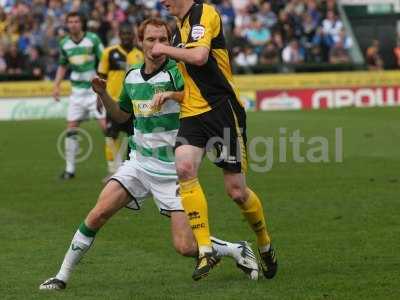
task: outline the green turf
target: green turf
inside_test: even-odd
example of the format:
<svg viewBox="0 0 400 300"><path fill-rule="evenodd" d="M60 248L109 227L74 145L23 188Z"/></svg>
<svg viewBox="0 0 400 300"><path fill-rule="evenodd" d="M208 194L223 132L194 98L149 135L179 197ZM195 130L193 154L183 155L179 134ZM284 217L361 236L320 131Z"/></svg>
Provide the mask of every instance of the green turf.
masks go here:
<svg viewBox="0 0 400 300"><path fill-rule="evenodd" d="M263 199L280 264L277 277L270 281L251 282L227 259L204 280L194 283L191 278L194 260L177 256L171 245L168 219L159 215L151 200L138 215L125 209L112 219L98 235L94 246L76 270L66 291L55 293L40 292L37 287L43 280L55 274L76 228L96 201L106 169L103 159L102 138L94 122L82 126L94 136L95 150L88 160L78 166L77 178L70 182L60 182L57 178L64 165L56 150L57 135L63 130L64 121L0 122L0 299L264 299L397 299L400 288L400 198L400 125L398 108L382 109L355 109L301 112L248 113L249 136L274 136L277 143L280 127L286 127L288 134L299 128L307 140L315 135L329 138L331 151L335 127L342 127L344 139L344 163L294 163L290 155L287 163L275 163L269 173L249 173L248 183ZM236 207L224 193L220 170L207 164L202 168L200 177L209 200L211 227L214 234L227 240L254 239ZM302 147L303 153L310 147Z"/></svg>

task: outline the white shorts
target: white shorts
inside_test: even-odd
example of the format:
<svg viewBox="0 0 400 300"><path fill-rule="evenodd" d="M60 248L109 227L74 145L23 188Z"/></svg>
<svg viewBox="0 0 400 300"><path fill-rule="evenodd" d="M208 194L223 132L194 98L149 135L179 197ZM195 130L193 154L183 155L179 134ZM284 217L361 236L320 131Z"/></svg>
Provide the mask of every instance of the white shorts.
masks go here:
<svg viewBox="0 0 400 300"><path fill-rule="evenodd" d="M105 118L106 114L105 110L103 108L102 114L98 112L96 103L97 95L90 89L84 89L77 91L73 91L69 99L68 109L67 114L67 121L82 121L87 119L93 117L97 119L101 119Z"/></svg>
<svg viewBox="0 0 400 300"><path fill-rule="evenodd" d="M138 167L135 160L126 160L123 164L109 180L114 180L120 183L132 197L133 199L126 207L136 210L139 210L145 199L152 196L161 214L168 216L174 211L184 211L179 194L179 185L177 177L169 177L154 175L152 175Z"/></svg>

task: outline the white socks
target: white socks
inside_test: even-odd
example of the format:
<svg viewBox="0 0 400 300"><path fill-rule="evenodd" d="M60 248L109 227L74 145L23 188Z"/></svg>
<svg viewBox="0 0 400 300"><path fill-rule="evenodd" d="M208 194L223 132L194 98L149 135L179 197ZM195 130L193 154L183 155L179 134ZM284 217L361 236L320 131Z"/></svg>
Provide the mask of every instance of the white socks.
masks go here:
<svg viewBox="0 0 400 300"><path fill-rule="evenodd" d="M73 130L70 130L67 134L67 136L65 140L65 153L66 167L65 171L69 173L75 173L75 166L76 154L78 150L79 145L77 137L77 131Z"/></svg>
<svg viewBox="0 0 400 300"><path fill-rule="evenodd" d="M87 251L91 245L94 239L94 232L93 236L88 236L81 232L82 224L79 230L78 229L73 238L70 246L64 258L63 262L59 271L55 278L62 280L66 283L69 279L72 272L74 268L79 262L83 256Z"/></svg>

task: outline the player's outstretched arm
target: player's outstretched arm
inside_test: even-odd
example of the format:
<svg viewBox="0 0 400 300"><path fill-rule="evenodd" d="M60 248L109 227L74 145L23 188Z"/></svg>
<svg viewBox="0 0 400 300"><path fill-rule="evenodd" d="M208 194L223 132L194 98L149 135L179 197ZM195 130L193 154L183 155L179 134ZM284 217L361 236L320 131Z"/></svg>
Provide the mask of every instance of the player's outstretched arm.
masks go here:
<svg viewBox="0 0 400 300"><path fill-rule="evenodd" d="M92 87L94 91L99 97L103 104L106 110L110 115L112 119L113 119L117 122L122 123L126 122L130 117L130 114L121 110L119 106L110 96L107 92L106 89L106 81L97 77L95 77L92 81Z"/></svg>
<svg viewBox="0 0 400 300"><path fill-rule="evenodd" d="M207 47L199 46L187 49L183 48L177 48L169 46L159 43L158 43L153 46L152 53L153 56L166 55L176 60L186 63L194 65L200 66L204 65L207 61L209 56L209 50Z"/></svg>
<svg viewBox="0 0 400 300"><path fill-rule="evenodd" d="M67 71L67 67L63 65L59 65L57 69L55 80L54 79L53 96L54 100L58 102L60 99L60 87L61 83L64 78Z"/></svg>

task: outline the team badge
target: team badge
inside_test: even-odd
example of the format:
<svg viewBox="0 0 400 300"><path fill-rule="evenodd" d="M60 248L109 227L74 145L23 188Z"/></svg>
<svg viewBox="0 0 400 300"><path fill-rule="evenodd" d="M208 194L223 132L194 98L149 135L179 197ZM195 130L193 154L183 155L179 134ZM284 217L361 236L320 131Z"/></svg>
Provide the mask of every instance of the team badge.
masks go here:
<svg viewBox="0 0 400 300"><path fill-rule="evenodd" d="M201 25L194 25L192 28L191 32L191 36L194 41L198 41L199 40L203 37L204 37L205 33L205 27Z"/></svg>

